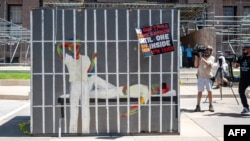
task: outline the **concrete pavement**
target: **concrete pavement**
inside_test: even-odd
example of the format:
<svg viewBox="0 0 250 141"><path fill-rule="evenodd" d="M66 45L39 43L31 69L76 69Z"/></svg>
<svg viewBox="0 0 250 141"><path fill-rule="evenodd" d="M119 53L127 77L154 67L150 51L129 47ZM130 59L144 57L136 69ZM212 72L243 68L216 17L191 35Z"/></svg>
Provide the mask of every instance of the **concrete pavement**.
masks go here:
<svg viewBox="0 0 250 141"><path fill-rule="evenodd" d="M30 140L43 141L69 141L67 140L75 141L82 140L91 141L96 140L100 141L104 140L131 141L139 141L143 140L148 141L156 141L154 140L163 141L169 140L174 141L223 141L223 137L224 125L231 124L250 124L250 116L243 116L239 113L242 109L241 103L238 106L236 99L234 98L230 88L223 88L223 93L222 98L220 96L219 89L214 90L214 97L213 101L215 112L208 112L208 103L205 101L206 97L206 92L204 92L204 96L202 100L201 107L202 112L193 112L196 104L196 86L180 86L180 92L181 97L180 100L180 109L181 113L180 118L180 135L157 135L135 136L106 136L66 137L30 137L22 134L18 129L17 124L26 121L30 118L30 100L12 100L0 99L0 140L9 141L15 140L22 141ZM9 88L11 86L3 86L0 90L8 89L9 91L15 89L21 94L28 95L29 87L23 86L25 88L13 86ZM240 103L238 96L237 88L233 88L237 96L237 99ZM229 93L225 93L226 90ZM26 89L25 91L22 89Z"/></svg>
<svg viewBox="0 0 250 141"><path fill-rule="evenodd" d="M76 141L80 140L91 141L96 140L100 141L104 140L131 141L139 141L143 140L148 141L156 141L154 140L163 141L169 140L174 141L223 141L223 137L224 125L229 124L250 124L250 116L243 116L238 113L242 110L241 105L237 104L234 98L223 98L222 100L219 98L214 98L213 105L214 103L215 112L208 112L208 103L203 101L201 105L202 112L193 112L196 102L196 98L180 98L180 109L181 113L180 118L180 135L157 135L135 136L102 136L70 137L31 137L21 134L17 127L17 124L29 119L30 111L30 103L27 99L26 101L20 100L0 100L1 109L7 109L4 114L0 114L0 140L9 141L15 140L22 141L30 140L47 141L58 141L56 140L65 141ZM12 107L8 106L12 105Z"/></svg>
<svg viewBox="0 0 250 141"><path fill-rule="evenodd" d="M30 86L0 86L0 91L1 89L0 95L0 99L13 100L29 100L30 98Z"/></svg>

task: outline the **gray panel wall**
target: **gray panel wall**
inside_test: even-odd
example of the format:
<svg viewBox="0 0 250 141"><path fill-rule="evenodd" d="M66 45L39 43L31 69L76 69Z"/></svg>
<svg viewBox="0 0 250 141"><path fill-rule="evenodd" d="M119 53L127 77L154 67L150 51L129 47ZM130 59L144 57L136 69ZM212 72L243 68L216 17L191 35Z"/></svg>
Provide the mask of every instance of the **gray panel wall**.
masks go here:
<svg viewBox="0 0 250 141"><path fill-rule="evenodd" d="M62 105L58 101L59 96L70 93L69 75L67 69L58 56L56 52L56 46L61 43L67 42L70 38L78 39L81 43L80 52L91 57L93 52L97 52L96 74L105 80L116 86L129 86L135 84L143 84L151 88L153 84L166 82L169 86L171 90L175 90L177 96L164 97L160 95L153 97L139 108L137 113L126 118L121 118L117 112L126 113L128 108L140 101L136 98L132 99L127 98L123 99L116 98L110 101L103 99L90 99L90 133L85 134L109 134L115 133L126 134L133 133L137 134L148 133L164 133L179 134L179 107L178 98L179 100L178 67L178 50L177 46L178 32L178 15L176 10L168 9L129 9L103 8L93 9L34 9L31 11L32 19L32 108L32 133L35 135L47 135L59 133L59 119L62 119L61 132L68 135L69 118L70 112L69 107L69 103ZM173 41L176 51L146 58L144 58L137 40L135 28L158 24L168 22L171 28ZM64 110L65 117L62 118L62 110ZM79 127L81 122L79 119Z"/></svg>

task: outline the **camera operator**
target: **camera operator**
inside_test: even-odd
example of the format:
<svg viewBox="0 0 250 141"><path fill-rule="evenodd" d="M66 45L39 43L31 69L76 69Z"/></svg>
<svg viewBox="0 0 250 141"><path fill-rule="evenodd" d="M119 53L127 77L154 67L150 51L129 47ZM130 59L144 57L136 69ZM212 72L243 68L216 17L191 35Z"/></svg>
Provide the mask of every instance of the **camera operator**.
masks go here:
<svg viewBox="0 0 250 141"><path fill-rule="evenodd" d="M194 66L197 68L198 68L197 75L198 81L197 86L198 90L197 99L197 103L196 107L194 111L197 112L201 111L200 104L200 103L202 96L202 91L203 93L205 86L208 93L209 105L209 111L214 112L214 109L212 103L212 82L211 78L213 77L212 70L213 62L214 64L215 60L214 56L212 56L212 52L213 48L211 46L207 46L207 47L204 51L204 52L202 51L197 54L195 54Z"/></svg>
<svg viewBox="0 0 250 141"><path fill-rule="evenodd" d="M249 107L246 95L245 96L245 92L248 86L250 86L250 44L245 44L242 48L242 55L238 57L238 59L236 63L234 63L233 67L237 68L240 67L240 78L238 90L240 96L241 102L243 106L243 110L242 110L241 114L249 114Z"/></svg>
<svg viewBox="0 0 250 141"><path fill-rule="evenodd" d="M222 82L228 84L226 85L230 87L232 86L232 82L230 82L224 77L227 76L227 72L228 64L227 65L226 60L221 51L217 51L217 55L216 53L217 59L217 70L216 77L215 75L216 81L216 87L215 87L216 89L220 87L220 85L224 85L219 83L221 83L221 78L222 80ZM217 71L221 71L222 72L219 72Z"/></svg>

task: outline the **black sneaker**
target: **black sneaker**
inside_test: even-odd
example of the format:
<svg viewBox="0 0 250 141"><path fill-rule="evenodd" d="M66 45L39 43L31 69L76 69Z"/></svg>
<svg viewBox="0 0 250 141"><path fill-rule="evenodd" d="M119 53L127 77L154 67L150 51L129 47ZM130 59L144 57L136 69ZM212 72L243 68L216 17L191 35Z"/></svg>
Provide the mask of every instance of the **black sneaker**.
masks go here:
<svg viewBox="0 0 250 141"><path fill-rule="evenodd" d="M212 89L219 89L220 87L221 86L217 86Z"/></svg>
<svg viewBox="0 0 250 141"><path fill-rule="evenodd" d="M212 105L209 105L209 110L210 112L214 112L214 109Z"/></svg>
<svg viewBox="0 0 250 141"><path fill-rule="evenodd" d="M201 110L199 105L197 105L194 111L195 112L200 112Z"/></svg>

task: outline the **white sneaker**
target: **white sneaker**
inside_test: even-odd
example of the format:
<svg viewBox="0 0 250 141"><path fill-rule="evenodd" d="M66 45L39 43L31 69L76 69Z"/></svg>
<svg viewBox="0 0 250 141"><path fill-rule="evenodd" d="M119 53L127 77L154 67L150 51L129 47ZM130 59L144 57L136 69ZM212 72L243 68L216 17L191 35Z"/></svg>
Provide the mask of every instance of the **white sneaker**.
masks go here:
<svg viewBox="0 0 250 141"><path fill-rule="evenodd" d="M228 82L228 87L230 87L230 89L233 85L233 83L232 82Z"/></svg>
<svg viewBox="0 0 250 141"><path fill-rule="evenodd" d="M248 109L245 107L244 107L241 113L242 114L248 114L249 113L249 109Z"/></svg>

